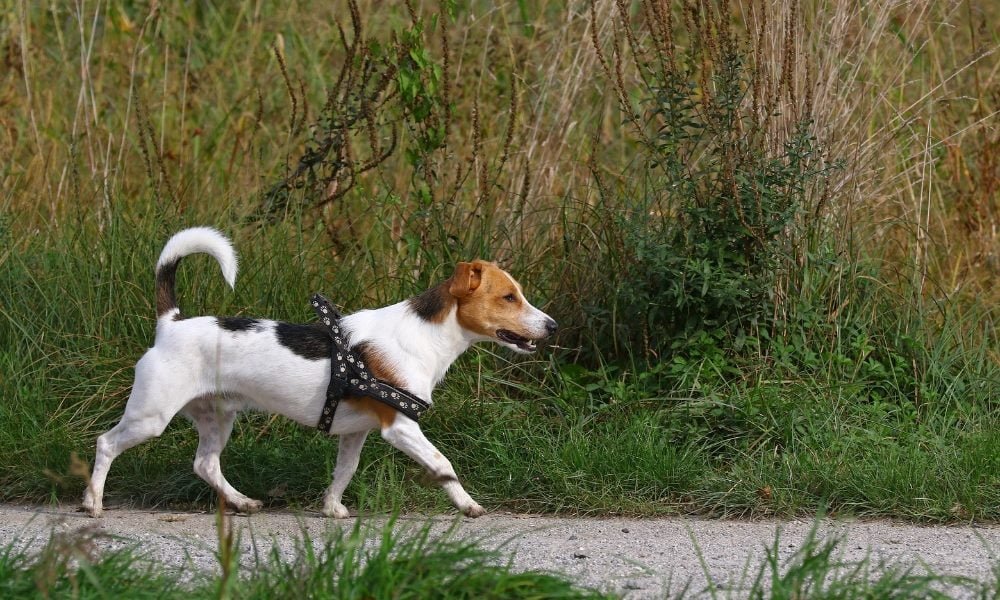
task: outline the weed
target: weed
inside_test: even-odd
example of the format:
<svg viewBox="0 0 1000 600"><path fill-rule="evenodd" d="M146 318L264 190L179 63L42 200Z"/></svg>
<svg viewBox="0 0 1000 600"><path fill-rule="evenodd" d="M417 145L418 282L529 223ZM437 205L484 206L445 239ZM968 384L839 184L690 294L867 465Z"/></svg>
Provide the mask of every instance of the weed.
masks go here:
<svg viewBox="0 0 1000 600"><path fill-rule="evenodd" d="M360 519L351 527L329 529L319 540L302 531L295 540L291 555L275 544L268 550L255 548L253 557L239 556L239 545L224 522L218 522L220 573L183 573L154 562L139 553L135 544L120 540L121 549L99 549L93 533L85 530L66 535L54 534L38 554L28 549L28 544L15 541L0 551L0 589L6 597L28 598L95 597L164 598L292 598L297 597L350 598L606 598L610 596L576 586L562 575L537 571L516 572L500 559L500 550L485 550L483 540L457 538L453 529L433 534L431 522L406 528L392 518L380 526ZM234 568L242 560L248 566L238 578Z"/></svg>
<svg viewBox="0 0 1000 600"><path fill-rule="evenodd" d="M835 533L821 537L815 524L806 537L789 558L781 559L781 535L777 533L773 544L766 549L766 557L757 570L746 597L757 599L831 598L950 598L958 589L979 587L972 582L961 578L919 573L917 567L881 562L874 564L869 556L855 562L843 560L838 554L842 551L844 539Z"/></svg>
<svg viewBox="0 0 1000 600"><path fill-rule="evenodd" d="M53 535L40 551L31 550L32 540L14 540L0 551L0 589L7 598L87 598L127 596L131 598L287 598L299 597L350 598L610 598L615 596L576 586L564 575L538 571L515 571L500 558L506 547L486 551L486 539L459 538L453 528L437 534L431 522L406 527L393 518L380 525L359 519L350 527L330 528L319 538L302 531L295 537L292 552L282 551L277 543L263 550L254 542L253 556L233 556L247 566L242 576L230 578L224 573L186 572L157 563L141 553L127 540L117 540L114 545L87 530ZM994 597L998 587L995 580L982 581L931 571L924 565L874 560L869 554L859 559L845 559L844 536L817 521L791 553L780 530L765 548L763 558L754 564L748 557L743 573L712 573L695 537L691 538L710 585L700 591L689 581L677 587L668 575L663 592L673 599L690 597L775 599L810 598L907 598Z"/></svg>

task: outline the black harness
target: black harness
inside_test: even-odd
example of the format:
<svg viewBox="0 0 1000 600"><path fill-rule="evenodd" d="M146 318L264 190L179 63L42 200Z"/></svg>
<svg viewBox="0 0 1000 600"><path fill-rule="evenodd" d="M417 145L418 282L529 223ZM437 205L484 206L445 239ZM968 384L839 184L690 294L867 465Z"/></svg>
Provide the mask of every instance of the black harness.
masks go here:
<svg viewBox="0 0 1000 600"><path fill-rule="evenodd" d="M327 328L333 342L331 357L331 376L326 395L326 401L317 426L320 431L329 432L340 400L346 396L363 396L372 398L393 408L415 421L430 407L429 403L409 392L377 378L369 372L361 357L347 346L346 340L342 334L339 325L342 316L325 297L317 293L312 296L311 303L321 321Z"/></svg>

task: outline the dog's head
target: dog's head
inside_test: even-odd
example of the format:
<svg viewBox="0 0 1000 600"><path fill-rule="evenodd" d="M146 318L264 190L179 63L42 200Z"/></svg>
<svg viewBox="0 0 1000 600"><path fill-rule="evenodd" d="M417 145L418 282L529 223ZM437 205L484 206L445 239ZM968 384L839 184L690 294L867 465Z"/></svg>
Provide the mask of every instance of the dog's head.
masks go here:
<svg viewBox="0 0 1000 600"><path fill-rule="evenodd" d="M449 293L457 300L457 321L465 329L521 353L535 352L537 341L548 337L556 331L558 326L555 320L529 303L523 293L522 287L512 276L492 262L476 260L472 262L459 262L451 279L447 283Z"/></svg>

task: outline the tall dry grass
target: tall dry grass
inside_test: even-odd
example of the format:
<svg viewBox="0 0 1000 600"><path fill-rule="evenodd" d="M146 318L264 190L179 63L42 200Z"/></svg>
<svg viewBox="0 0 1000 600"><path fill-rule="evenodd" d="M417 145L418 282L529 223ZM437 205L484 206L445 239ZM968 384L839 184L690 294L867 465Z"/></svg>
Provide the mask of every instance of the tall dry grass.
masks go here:
<svg viewBox="0 0 1000 600"><path fill-rule="evenodd" d="M972 295L984 291L996 300L998 170L994 157L1000 124L997 9L992 2L885 1L869 3L780 1L745 4L739 8L757 41L753 54L756 67L768 81L788 80L791 88L779 98L778 110L798 118L794 100L810 96L809 116L820 139L833 160L842 160L844 167L831 192L828 211L847 241L883 252L914 267L904 270L915 294L942 298L967 286Z"/></svg>
<svg viewBox="0 0 1000 600"><path fill-rule="evenodd" d="M40 5L20 0L9 7L0 38L5 64L1 148L9 160L1 172L9 210L31 215L30 223L61 224L71 213L90 208L102 221L110 211L150 192L178 211L193 206L246 203L301 152L303 124L315 116L338 60L337 28L350 23L345 4L314 6L305 22L294 9L239 5L227 9L154 3L148 10L113 3ZM964 281L989 292L997 268L997 197L997 9L989 2L882 1L867 3L784 0L732 3L733 18L753 42L747 50L762 83L758 95L783 115L772 141L777 146L793 121L810 116L831 158L845 164L828 210L848 231L865 224L861 240L893 238L898 256L911 258L918 267L915 285L923 292L931 276L943 291L957 290ZM587 161L596 134L603 169L615 177L633 158L634 148L621 128L590 38L629 51L612 26L624 8L632 20L647 19L653 6L669 6L680 26L685 3L641 2L629 5L609 0L565 7L544 1L520 11L518 3L469 7L448 24L446 35L429 35L439 58L448 47L449 103L454 106L445 163L452 168L471 162L474 182L461 195L475 198L486 187L513 231L532 230L532 218L549 221L550 207L568 196L586 203L595 199ZM368 2L358 4L368 35L384 39L388 29L406 23L406 12ZM394 163L367 179L366 193L407 189L408 171ZM425 2L413 7L423 17L441 13L441 3ZM287 61L291 95L272 49L280 47ZM627 60L616 75L630 86L638 76ZM222 47L206 48L198 40L219 34ZM289 124L289 113L297 110L299 125Z"/></svg>
<svg viewBox="0 0 1000 600"><path fill-rule="evenodd" d="M998 8L989 2L882 1L867 3L786 0L710 3L645 1L633 4L593 1L592 24L606 25L609 16L634 24L636 40L619 28L614 34L600 33L594 40L608 55L605 76L607 86L630 89L639 78L634 55L652 53L665 35L656 31L658 20L670 19L675 43L682 48L691 41L685 30L704 28L704 39L725 35L724 28L712 22L721 14L746 36L739 41L755 75L744 102L766 123L771 151L778 154L797 123L808 119L830 163L844 166L832 174L832 187L813 199L815 216L828 221L828 231L836 234L842 247L890 256L904 265L906 283L916 293L940 298L962 290L996 299L998 186L1000 174L995 157L1000 133L1000 86ZM643 118L634 97L625 99L637 111L632 118ZM600 137L602 144L613 140L615 132Z"/></svg>

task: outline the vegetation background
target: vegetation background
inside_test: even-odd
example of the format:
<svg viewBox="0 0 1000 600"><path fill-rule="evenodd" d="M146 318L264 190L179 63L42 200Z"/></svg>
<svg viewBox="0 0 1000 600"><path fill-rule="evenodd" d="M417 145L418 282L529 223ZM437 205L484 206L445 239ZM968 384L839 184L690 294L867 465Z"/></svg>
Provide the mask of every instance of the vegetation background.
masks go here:
<svg viewBox="0 0 1000 600"><path fill-rule="evenodd" d="M0 9L0 334L0 501L78 501L95 437L117 421L128 394L134 362L153 339L152 267L166 237L184 226L211 224L233 236L243 267L233 294L207 259L186 260L177 285L185 312L309 320L308 295L322 290L347 310L397 301L449 276L455 261L480 256L500 261L524 283L529 296L564 325L555 343L527 360L484 346L461 358L440 389L425 428L481 503L513 510L617 514L700 513L733 516L791 515L815 510L941 521L1000 518L1000 345L997 341L1000 64L1000 7L987 0L834 2L825 0L484 2L478 0L176 3L109 1L49 3L6 0ZM319 433L257 413L240 420L223 460L234 486L271 504L314 507L331 475L335 450ZM189 469L197 435L180 419L155 443L139 446L116 461L108 486L109 502L204 506L214 497ZM407 459L373 438L347 496L366 509L444 509L445 500Z"/></svg>

